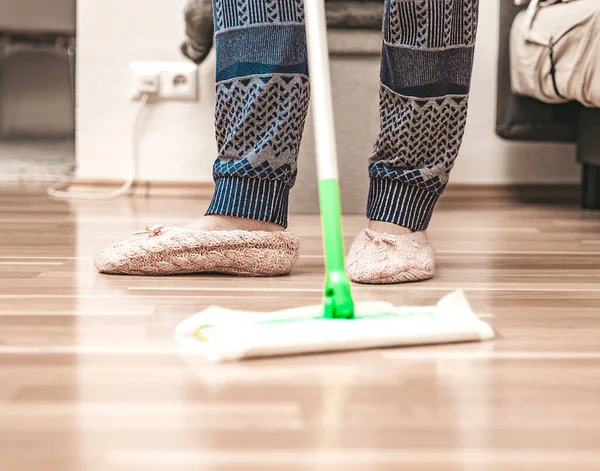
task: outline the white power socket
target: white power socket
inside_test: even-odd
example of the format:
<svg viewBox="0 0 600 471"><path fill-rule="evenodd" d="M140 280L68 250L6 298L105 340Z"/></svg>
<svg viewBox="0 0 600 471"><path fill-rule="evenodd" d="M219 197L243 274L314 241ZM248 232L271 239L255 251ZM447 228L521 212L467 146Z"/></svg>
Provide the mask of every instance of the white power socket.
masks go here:
<svg viewBox="0 0 600 471"><path fill-rule="evenodd" d="M165 100L179 100L198 101L198 66L188 62L166 62L148 61L146 62L131 62L130 67L132 78L132 87L131 92L133 100L139 100L145 94L152 95Z"/></svg>

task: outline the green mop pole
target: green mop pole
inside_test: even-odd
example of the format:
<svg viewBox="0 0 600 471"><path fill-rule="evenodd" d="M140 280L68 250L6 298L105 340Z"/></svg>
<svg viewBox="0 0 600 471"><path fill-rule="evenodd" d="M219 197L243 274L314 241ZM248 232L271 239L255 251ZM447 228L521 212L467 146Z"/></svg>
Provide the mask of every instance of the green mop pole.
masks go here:
<svg viewBox="0 0 600 471"><path fill-rule="evenodd" d="M354 319L354 302L352 297L350 281L345 268L345 257L342 226L342 214L332 100L324 0L305 0L305 8L307 39L311 85L319 186L319 196L323 233L326 271L324 309L324 317L336 319Z"/></svg>

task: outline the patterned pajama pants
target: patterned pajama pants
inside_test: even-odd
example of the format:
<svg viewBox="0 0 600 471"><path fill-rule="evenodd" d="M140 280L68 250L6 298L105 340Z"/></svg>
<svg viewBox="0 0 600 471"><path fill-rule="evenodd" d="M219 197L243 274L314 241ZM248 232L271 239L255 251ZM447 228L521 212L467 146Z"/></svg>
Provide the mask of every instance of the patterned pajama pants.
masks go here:
<svg viewBox="0 0 600 471"><path fill-rule="evenodd" d="M478 14L478 0L386 0L383 30L383 49L380 79L380 132L369 160L368 170L370 181L367 215L368 219L393 223L415 230L426 230L438 197L443 193L462 141L466 119ZM217 61L217 91L216 124L218 155L212 172L217 186L207 213L242 217L287 225L288 194L296 179L298 153L310 99L310 91L304 23L303 0L214 0Z"/></svg>

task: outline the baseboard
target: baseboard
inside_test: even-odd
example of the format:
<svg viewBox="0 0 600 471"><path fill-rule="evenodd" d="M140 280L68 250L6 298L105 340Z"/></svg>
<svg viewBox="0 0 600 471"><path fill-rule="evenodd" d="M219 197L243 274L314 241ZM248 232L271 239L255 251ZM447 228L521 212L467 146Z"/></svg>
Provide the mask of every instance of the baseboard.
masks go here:
<svg viewBox="0 0 600 471"><path fill-rule="evenodd" d="M145 181L142 180L135 183L128 195L139 197L185 198L204 199L210 199L214 189L214 182L181 182L175 181L171 182ZM123 181L100 180L80 178L73 178L69 187L73 191L103 191L114 190L122 185Z"/></svg>
<svg viewBox="0 0 600 471"><path fill-rule="evenodd" d="M447 187L441 199L442 201L455 202L464 202L485 201L489 202L498 201L526 202L571 203L579 201L580 186L576 184L463 184L454 184L450 183Z"/></svg>
<svg viewBox="0 0 600 471"><path fill-rule="evenodd" d="M441 200L448 202L486 202L501 201L540 202L555 202L570 203L579 200L580 187L576 184L449 184ZM209 199L214 189L214 182L172 182L140 181L135 184L130 193L131 196L144 197L185 198ZM118 188L123 182L75 178L72 182L70 188L74 190L100 191Z"/></svg>

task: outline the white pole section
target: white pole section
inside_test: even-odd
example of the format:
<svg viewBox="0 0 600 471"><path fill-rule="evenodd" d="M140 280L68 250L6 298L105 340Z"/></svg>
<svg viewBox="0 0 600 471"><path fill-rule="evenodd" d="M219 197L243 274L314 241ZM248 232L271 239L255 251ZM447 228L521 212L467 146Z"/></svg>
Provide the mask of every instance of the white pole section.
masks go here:
<svg viewBox="0 0 600 471"><path fill-rule="evenodd" d="M338 169L333 110L329 61L326 18L324 0L304 0L305 10L308 54L315 136L318 180L338 179Z"/></svg>

